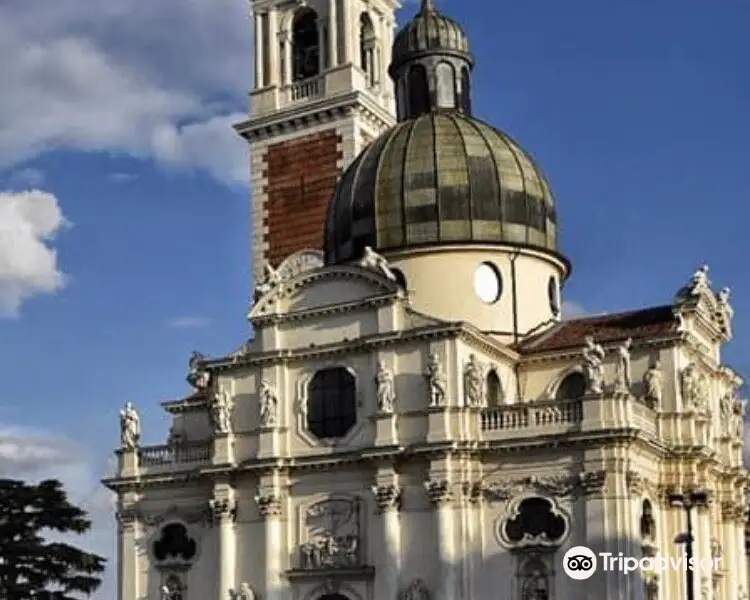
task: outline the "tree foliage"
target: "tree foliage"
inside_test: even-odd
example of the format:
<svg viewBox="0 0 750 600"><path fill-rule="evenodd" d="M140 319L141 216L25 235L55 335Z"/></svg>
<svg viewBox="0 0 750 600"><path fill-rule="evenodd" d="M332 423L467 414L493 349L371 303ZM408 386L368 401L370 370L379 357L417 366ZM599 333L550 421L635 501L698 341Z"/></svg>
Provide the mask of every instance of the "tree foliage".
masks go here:
<svg viewBox="0 0 750 600"><path fill-rule="evenodd" d="M104 570L106 560L98 555L84 551L64 542L48 540L47 538L60 538L64 534L83 534L90 529L91 523L84 510L70 503L62 484L56 480L46 480L34 485L16 480L0 479L0 600L78 600L94 592L102 582L99 576Z"/></svg>

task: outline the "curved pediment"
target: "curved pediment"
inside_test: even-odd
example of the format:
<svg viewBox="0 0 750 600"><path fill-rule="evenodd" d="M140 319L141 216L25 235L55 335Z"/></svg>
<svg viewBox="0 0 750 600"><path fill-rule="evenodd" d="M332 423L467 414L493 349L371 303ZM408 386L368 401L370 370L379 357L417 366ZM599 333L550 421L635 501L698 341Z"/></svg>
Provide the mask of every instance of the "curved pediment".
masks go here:
<svg viewBox="0 0 750 600"><path fill-rule="evenodd" d="M318 310L363 303L389 296L397 297L400 292L398 284L375 269L354 265L333 265L295 273L289 277L282 279L269 291L260 297L250 312L249 319L253 322L261 321L267 318L297 315Z"/></svg>

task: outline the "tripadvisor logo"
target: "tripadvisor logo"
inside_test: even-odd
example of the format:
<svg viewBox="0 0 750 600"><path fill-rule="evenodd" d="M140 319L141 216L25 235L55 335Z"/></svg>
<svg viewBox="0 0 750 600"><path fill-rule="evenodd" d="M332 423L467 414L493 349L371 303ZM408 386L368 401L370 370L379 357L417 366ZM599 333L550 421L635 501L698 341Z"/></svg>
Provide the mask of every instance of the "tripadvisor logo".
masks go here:
<svg viewBox="0 0 750 600"><path fill-rule="evenodd" d="M568 550L563 558L563 569L570 578L576 580L585 580L591 577L599 565L603 571L619 571L626 574L638 570L651 570L660 572L670 570L678 571L697 570L708 572L718 570L722 558L693 558L668 556L644 557L639 559L634 557L627 557L621 554L603 553L596 554L590 549L584 546L576 546Z"/></svg>

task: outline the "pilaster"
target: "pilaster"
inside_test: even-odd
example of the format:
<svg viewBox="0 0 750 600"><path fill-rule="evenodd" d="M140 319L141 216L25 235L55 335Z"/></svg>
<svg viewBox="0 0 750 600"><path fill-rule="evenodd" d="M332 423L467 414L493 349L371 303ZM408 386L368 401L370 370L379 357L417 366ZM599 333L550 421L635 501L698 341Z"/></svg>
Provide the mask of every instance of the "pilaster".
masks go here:
<svg viewBox="0 0 750 600"><path fill-rule="evenodd" d="M142 527L139 520L137 511L131 506L125 506L121 505L116 514L116 518L118 525L117 533L118 537L118 585L117 596L118 600L129 600L133 598L140 598L142 594L139 585L138 545L137 540L142 536Z"/></svg>
<svg viewBox="0 0 750 600"><path fill-rule="evenodd" d="M458 589L456 557L456 542L454 496L449 472L444 471L432 474L424 484L425 490L434 509L437 537L438 579L436 587L435 600L455 600L458 596Z"/></svg>
<svg viewBox="0 0 750 600"><path fill-rule="evenodd" d="M264 569L264 586L265 592L264 599L269 600L283 600L284 594L282 577L283 563L283 555L286 547L283 542L282 517L283 506L281 492L278 482L273 480L269 482L263 482L255 498L260 516L263 520L264 558L265 562Z"/></svg>
<svg viewBox="0 0 750 600"><path fill-rule="evenodd" d="M374 500L374 509L377 525L374 532L375 542L372 547L380 550L372 554L380 561L376 565L376 574L374 596L378 598L397 598L399 591L399 581L401 574L401 550L400 511L402 492L397 475L389 470L383 470L377 475L375 484L371 488Z"/></svg>
<svg viewBox="0 0 750 600"><path fill-rule="evenodd" d="M213 528L218 550L217 555L217 598L228 598L231 590L236 589L236 536L235 523L237 511L235 492L232 487L224 483L215 484L212 497L208 503L208 513L209 523Z"/></svg>

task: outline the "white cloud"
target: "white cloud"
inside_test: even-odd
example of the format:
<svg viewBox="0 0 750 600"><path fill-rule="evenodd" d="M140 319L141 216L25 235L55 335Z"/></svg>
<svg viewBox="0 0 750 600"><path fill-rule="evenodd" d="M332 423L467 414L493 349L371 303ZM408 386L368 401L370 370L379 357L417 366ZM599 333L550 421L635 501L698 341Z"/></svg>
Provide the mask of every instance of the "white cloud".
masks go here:
<svg viewBox="0 0 750 600"><path fill-rule="evenodd" d="M247 146L228 126L245 109L246 93L250 86L252 22L245 3L234 0L161 0L157 2L121 0L116 3L92 3L86 0L59 0L41 12L35 2L13 2L0 4L0 78L8 84L0 97L0 169L12 167L47 150L63 148L118 153L164 161L174 167L200 168L229 183L246 183L248 179Z"/></svg>
<svg viewBox="0 0 750 600"><path fill-rule="evenodd" d="M23 301L36 295L55 293L64 287L66 280L57 263L57 253L51 245L55 235L68 224L54 195L38 190L0 193L0 316L11 317L18 315Z"/></svg>
<svg viewBox="0 0 750 600"><path fill-rule="evenodd" d="M107 475L112 466L110 460L106 466L97 464L90 459L91 454L75 442L43 431L0 423L0 477L36 482L53 478L62 481L69 496L70 501L86 510L92 522L92 527L85 535L66 536L66 541L100 555L108 559L102 585L90 600L110 600L116 597L116 576L115 551L114 495L100 484L101 477Z"/></svg>
<svg viewBox="0 0 750 600"><path fill-rule="evenodd" d="M109 175L109 179L113 182L118 183L128 183L137 179L137 175L132 173L116 172L118 173L113 173Z"/></svg>
<svg viewBox="0 0 750 600"><path fill-rule="evenodd" d="M180 316L168 320L166 324L168 328L183 329L192 329L207 327L211 321L207 318L195 316Z"/></svg>

